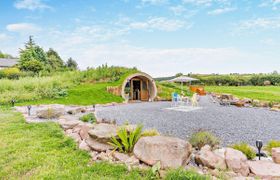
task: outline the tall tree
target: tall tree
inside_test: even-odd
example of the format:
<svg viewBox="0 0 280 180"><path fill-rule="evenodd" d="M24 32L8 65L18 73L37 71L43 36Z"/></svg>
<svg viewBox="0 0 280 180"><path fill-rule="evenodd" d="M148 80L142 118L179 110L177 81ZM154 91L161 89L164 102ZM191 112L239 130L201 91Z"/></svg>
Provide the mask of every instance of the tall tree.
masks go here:
<svg viewBox="0 0 280 180"><path fill-rule="evenodd" d="M43 69L47 63L47 58L46 54L42 48L35 44L34 40L33 39L31 35L27 43L25 43L25 47L24 49L20 49L20 58L19 65L20 69L26 71L30 71L37 72ZM40 67L38 68L34 68L34 65L38 65Z"/></svg>
<svg viewBox="0 0 280 180"><path fill-rule="evenodd" d="M67 61L66 64L67 67L72 70L77 70L78 69L78 65L77 62L70 57Z"/></svg>
<svg viewBox="0 0 280 180"><path fill-rule="evenodd" d="M64 67L64 63L63 61L57 52L51 48L46 52L47 56L47 61L48 61L47 63L52 70L58 70L63 68Z"/></svg>

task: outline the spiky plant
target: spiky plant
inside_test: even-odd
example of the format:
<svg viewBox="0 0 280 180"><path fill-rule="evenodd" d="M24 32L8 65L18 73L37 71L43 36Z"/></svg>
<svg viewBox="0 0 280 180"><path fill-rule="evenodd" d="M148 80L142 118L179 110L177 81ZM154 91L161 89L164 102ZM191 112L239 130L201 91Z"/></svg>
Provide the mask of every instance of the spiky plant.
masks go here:
<svg viewBox="0 0 280 180"><path fill-rule="evenodd" d="M143 126L141 125L137 125L137 126L134 130L130 131L125 127L122 127L118 130L117 135L117 139L116 137L112 137L110 142L108 143L111 145L117 150L121 152L128 153L132 152L135 145L141 136L141 134Z"/></svg>

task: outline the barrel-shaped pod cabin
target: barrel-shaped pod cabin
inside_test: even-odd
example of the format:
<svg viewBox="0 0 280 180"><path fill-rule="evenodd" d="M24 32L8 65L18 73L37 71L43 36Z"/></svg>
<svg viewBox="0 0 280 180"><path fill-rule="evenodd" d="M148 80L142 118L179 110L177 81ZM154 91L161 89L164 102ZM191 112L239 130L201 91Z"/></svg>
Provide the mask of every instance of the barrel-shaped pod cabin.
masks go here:
<svg viewBox="0 0 280 180"><path fill-rule="evenodd" d="M154 80L151 76L147 74L142 72L137 72L139 73L132 74L127 77L124 81L122 85L122 89L121 94L124 99L132 101L152 101L156 98L157 94L157 89L156 84Z"/></svg>

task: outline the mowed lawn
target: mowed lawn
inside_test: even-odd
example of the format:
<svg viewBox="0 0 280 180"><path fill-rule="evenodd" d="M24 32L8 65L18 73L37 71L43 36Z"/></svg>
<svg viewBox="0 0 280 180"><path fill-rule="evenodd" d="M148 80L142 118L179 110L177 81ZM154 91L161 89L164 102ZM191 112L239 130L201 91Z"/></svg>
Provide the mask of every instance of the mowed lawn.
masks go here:
<svg viewBox="0 0 280 180"><path fill-rule="evenodd" d="M90 157L88 153L77 149L77 147L73 140L64 136L62 129L56 123L27 124L19 113L13 112L9 110L0 110L0 179L149 179L149 173L138 170L132 170L130 173L124 165L114 165L106 163L90 163Z"/></svg>
<svg viewBox="0 0 280 180"><path fill-rule="evenodd" d="M206 86L206 91L211 92L224 93L228 93L236 96L242 98L248 98L261 100L265 101L280 102L280 86L237 86L239 87L231 86Z"/></svg>
<svg viewBox="0 0 280 180"><path fill-rule="evenodd" d="M29 101L22 103L16 104L19 105L23 105L50 104L56 104L75 105L86 105L99 104L103 104L113 102L121 102L123 101L122 97L118 96L116 96L107 92L106 88L112 84L108 83L97 83L95 84L82 84L68 90L68 95L65 97L57 99L43 99L35 101Z"/></svg>

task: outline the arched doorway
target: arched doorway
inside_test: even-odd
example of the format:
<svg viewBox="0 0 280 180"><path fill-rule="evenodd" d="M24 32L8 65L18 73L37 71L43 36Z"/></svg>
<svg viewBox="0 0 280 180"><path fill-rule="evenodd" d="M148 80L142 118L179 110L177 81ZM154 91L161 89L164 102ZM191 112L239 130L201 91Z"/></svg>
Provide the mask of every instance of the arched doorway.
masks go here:
<svg viewBox="0 0 280 180"><path fill-rule="evenodd" d="M127 77L123 83L122 88L122 97L127 100L136 101L153 101L155 98L157 94L157 90L155 82L151 76L145 73L136 73Z"/></svg>

